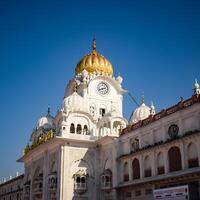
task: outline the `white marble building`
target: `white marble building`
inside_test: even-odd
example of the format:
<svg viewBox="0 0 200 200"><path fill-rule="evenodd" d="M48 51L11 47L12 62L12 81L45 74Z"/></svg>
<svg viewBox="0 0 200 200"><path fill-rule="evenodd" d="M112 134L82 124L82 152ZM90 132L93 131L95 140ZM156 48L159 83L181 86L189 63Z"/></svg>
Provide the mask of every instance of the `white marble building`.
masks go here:
<svg viewBox="0 0 200 200"><path fill-rule="evenodd" d="M120 200L127 199L148 200L153 199L152 191L156 189L180 185L188 185L192 194L191 199L200 199L200 170L199 166L200 160L200 89L196 80L192 97L186 100L182 100L175 105L156 114L154 105L146 106L143 97L141 105L133 112L129 123L123 116L123 110L122 106L123 96L127 91L122 88L122 77L114 77L111 63L104 57L97 52L94 39L91 53L85 56L77 65L75 71L75 76L67 85L62 103L62 108L55 117L51 116L49 108L47 115L38 120L31 137L31 142L25 149L24 154L18 161L24 163L24 181L23 200L95 200Z"/></svg>

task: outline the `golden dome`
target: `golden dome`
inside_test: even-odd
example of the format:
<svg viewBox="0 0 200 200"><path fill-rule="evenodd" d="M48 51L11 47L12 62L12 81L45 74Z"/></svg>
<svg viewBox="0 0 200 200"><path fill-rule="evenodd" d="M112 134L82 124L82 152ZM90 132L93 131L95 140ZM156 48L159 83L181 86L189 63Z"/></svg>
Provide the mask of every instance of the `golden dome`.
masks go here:
<svg viewBox="0 0 200 200"><path fill-rule="evenodd" d="M104 73L110 75L114 74L113 73L113 69L111 63L103 56L99 54L96 50L96 42L94 38L92 46L92 52L81 59L77 65L75 70L76 74L78 74L85 70L90 73L96 72L99 73Z"/></svg>

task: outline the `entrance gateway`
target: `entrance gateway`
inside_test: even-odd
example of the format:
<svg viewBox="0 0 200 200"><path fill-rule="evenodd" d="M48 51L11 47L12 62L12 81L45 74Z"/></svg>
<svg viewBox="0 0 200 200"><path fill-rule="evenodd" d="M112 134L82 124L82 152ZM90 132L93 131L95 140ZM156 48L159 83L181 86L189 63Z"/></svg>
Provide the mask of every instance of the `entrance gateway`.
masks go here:
<svg viewBox="0 0 200 200"><path fill-rule="evenodd" d="M153 192L154 200L189 200L189 190L188 185L183 185L185 186L180 186L167 188L161 189L155 189Z"/></svg>

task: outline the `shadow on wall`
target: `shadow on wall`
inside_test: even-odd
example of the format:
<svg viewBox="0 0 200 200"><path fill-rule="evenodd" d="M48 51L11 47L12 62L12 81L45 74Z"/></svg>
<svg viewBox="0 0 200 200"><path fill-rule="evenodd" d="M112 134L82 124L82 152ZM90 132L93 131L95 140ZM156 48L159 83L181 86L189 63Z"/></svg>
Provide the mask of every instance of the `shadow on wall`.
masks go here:
<svg viewBox="0 0 200 200"><path fill-rule="evenodd" d="M72 197L73 200L83 200L96 199L96 193L95 174L95 159L96 161L95 149L89 149L85 154L84 156L81 156L81 153L79 157L81 157L80 159L76 159L71 163L70 168L70 178L71 180L69 186L69 193L73 194Z"/></svg>

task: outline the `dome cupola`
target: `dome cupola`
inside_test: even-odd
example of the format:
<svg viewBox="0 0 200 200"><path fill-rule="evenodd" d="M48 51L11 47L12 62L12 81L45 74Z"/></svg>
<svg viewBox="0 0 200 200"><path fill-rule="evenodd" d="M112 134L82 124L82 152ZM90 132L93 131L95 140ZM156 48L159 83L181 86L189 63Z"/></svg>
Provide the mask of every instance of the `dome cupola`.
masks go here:
<svg viewBox="0 0 200 200"><path fill-rule="evenodd" d="M88 113L89 112L88 109L88 104L86 100L75 91L73 94L65 98L64 99L62 105L62 111L66 113L68 113L70 111L74 112L75 111L80 111Z"/></svg>
<svg viewBox="0 0 200 200"><path fill-rule="evenodd" d="M51 116L50 111L50 107L48 107L48 111L47 115L40 118L37 122L36 129L42 128L47 129L52 128L53 124L53 119L55 119Z"/></svg>
<svg viewBox="0 0 200 200"><path fill-rule="evenodd" d="M98 53L96 49L96 41L94 38L92 46L92 52L81 59L77 65L75 70L76 74L76 75L81 73L85 70L89 73L97 73L111 75L113 74L113 69L111 63L103 56Z"/></svg>
<svg viewBox="0 0 200 200"><path fill-rule="evenodd" d="M150 111L152 110L147 106L145 105L144 100L144 95L142 98L142 102L140 106L137 108L135 110L132 114L130 121L130 124L134 124L140 121L149 117L151 113Z"/></svg>

